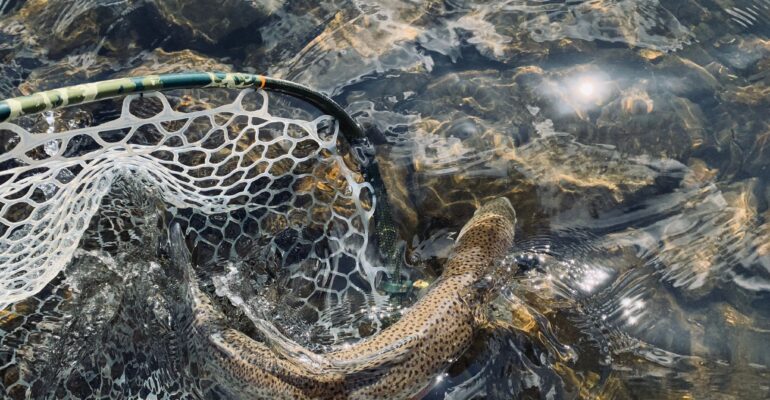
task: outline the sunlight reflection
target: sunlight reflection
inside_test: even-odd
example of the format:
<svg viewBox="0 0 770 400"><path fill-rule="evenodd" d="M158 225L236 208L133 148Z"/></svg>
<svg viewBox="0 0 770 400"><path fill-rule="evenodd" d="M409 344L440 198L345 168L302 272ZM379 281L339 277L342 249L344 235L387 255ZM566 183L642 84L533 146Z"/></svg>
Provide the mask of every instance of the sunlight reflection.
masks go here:
<svg viewBox="0 0 770 400"><path fill-rule="evenodd" d="M565 81L564 86L566 86L567 92L567 97L571 103L573 102L582 103L586 105L590 103L600 103L609 96L609 86L607 77L599 73L592 73L569 77Z"/></svg>
<svg viewBox="0 0 770 400"><path fill-rule="evenodd" d="M601 106L613 96L613 92L618 90L609 75L592 65L586 65L566 73L559 78L546 81L542 89L551 99L559 112L567 114L576 113L583 118L587 117L586 112Z"/></svg>
<svg viewBox="0 0 770 400"><path fill-rule="evenodd" d="M593 81L589 79L585 79L581 84L580 82L579 91L582 96L586 98L590 98L594 93L595 90Z"/></svg>
<svg viewBox="0 0 770 400"><path fill-rule="evenodd" d="M607 279L611 276L604 269L598 268L593 268L587 265L583 265L583 274L582 278L577 283L579 288L583 291L587 293L591 293L598 287L608 280Z"/></svg>
<svg viewBox="0 0 770 400"><path fill-rule="evenodd" d="M629 325L635 325L644 314L645 302L638 297L631 298L625 297L620 300L620 304L622 309L622 315L626 318Z"/></svg>

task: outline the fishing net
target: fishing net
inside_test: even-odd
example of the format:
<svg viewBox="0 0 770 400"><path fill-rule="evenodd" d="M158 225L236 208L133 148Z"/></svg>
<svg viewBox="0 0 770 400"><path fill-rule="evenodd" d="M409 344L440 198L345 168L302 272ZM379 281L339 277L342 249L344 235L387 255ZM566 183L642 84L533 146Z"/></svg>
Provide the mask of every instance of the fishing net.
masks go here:
<svg viewBox="0 0 770 400"><path fill-rule="evenodd" d="M359 309L387 301L372 288L379 268L367 262L366 253L375 198L372 186L363 177L359 162L345 138L344 126L334 118L288 100L273 101L276 94L257 88L265 85L264 77L226 74L200 74L192 77L206 82L189 85L189 77L155 77L86 85L46 92L20 100L6 101L0 109L0 119L16 117L13 121L0 123L0 309L38 293L70 263L77 249L87 247L114 250L136 237L134 216L113 184L120 180L132 180L157 192L175 221L185 229L199 264L242 258L258 249L271 257L288 276L286 283L291 306L316 315L308 319L331 329L333 322L323 312L339 304L355 303ZM148 91L153 88L169 88L173 91ZM185 86L218 88L181 89ZM118 97L122 92L138 92Z"/></svg>
<svg viewBox="0 0 770 400"><path fill-rule="evenodd" d="M235 328L253 331L258 319L275 324L285 335L304 343L336 344L380 330L387 315L377 311L390 308L388 296L375 289L375 281L384 274L384 265L378 261L375 204L383 192L376 177L360 127L332 100L301 86L256 75L199 73L122 79L58 89L0 102L0 392L3 398L228 398L227 389L201 375L201 368L176 350L173 329L168 322L175 309L174 283L163 270L165 230L175 223L182 228L203 288L226 310Z"/></svg>

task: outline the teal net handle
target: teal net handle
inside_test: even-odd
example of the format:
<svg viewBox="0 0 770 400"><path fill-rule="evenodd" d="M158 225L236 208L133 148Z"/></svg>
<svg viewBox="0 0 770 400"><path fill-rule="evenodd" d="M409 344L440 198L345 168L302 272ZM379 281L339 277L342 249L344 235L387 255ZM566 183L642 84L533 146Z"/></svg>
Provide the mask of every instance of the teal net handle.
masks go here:
<svg viewBox="0 0 770 400"><path fill-rule="evenodd" d="M252 88L283 93L306 101L325 113L337 119L342 134L352 143L365 138L363 130L342 107L327 96L302 85L287 81L256 74L236 73L216 73L194 72L189 73L154 75L116 79L83 84L40 92L25 96L0 101L0 123L10 121L20 116L38 113L68 106L93 102L105 99L140 93L178 89L215 88Z"/></svg>

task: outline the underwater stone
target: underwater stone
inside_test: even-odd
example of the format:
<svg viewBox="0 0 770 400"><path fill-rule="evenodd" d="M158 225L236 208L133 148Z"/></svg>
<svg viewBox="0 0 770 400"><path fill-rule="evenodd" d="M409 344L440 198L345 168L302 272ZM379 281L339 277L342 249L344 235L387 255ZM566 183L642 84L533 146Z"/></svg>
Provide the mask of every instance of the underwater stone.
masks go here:
<svg viewBox="0 0 770 400"><path fill-rule="evenodd" d="M161 49L156 49L143 55L140 64L127 72L119 72L115 77L128 75L133 76L143 76L155 74L180 73L180 72L203 71L232 72L232 66L214 58L199 53L195 51L189 50L174 51L168 52Z"/></svg>
<svg viewBox="0 0 770 400"><path fill-rule="evenodd" d="M705 96L714 96L721 86L721 84L713 74L707 69L701 65L686 58L669 55L662 60L655 68L655 80L658 87L680 97L685 97L693 101L697 101Z"/></svg>
<svg viewBox="0 0 770 400"><path fill-rule="evenodd" d="M148 24L141 12L142 8L139 2L126 8L126 3L100 0L89 0L77 2L61 1L34 0L27 3L14 14L9 17L23 25L29 34L40 46L42 53L50 58L57 59L73 53L93 51L98 51L103 54L108 53L121 57L128 57L142 50L137 44L148 41L161 33L154 30L152 24Z"/></svg>
<svg viewBox="0 0 770 400"><path fill-rule="evenodd" d="M214 2L205 0L197 1L173 0L151 0L150 4L157 9L158 13L166 22L185 33L182 37L189 35L211 44L218 42L234 32L249 27L258 22L265 19L282 5L282 0L251 1L229 0Z"/></svg>
<svg viewBox="0 0 770 400"><path fill-rule="evenodd" d="M696 103L664 92L655 92L649 93L640 88L631 89L624 93L623 97L605 106L596 122L598 136L590 138L594 141L614 144L623 152L634 154L647 154L659 157L667 157L681 160L694 148L703 143L705 117Z"/></svg>
<svg viewBox="0 0 770 400"><path fill-rule="evenodd" d="M748 74L757 62L770 56L770 44L768 41L752 35L745 37L729 34L720 38L714 44L714 49L716 56L726 65L738 73L743 75Z"/></svg>

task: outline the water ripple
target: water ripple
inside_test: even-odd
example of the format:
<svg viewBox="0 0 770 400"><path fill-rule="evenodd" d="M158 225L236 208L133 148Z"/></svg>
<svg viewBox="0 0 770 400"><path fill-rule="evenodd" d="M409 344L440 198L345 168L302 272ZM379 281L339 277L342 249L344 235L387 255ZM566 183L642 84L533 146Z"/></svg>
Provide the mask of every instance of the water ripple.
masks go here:
<svg viewBox="0 0 770 400"><path fill-rule="evenodd" d="M514 0L506 3L502 8L506 10L524 12L530 16L523 25L536 41L551 41L566 38L625 43L629 45L665 51L680 49L683 45L688 43L692 34L687 28L680 23L674 15L656 0Z"/></svg>

